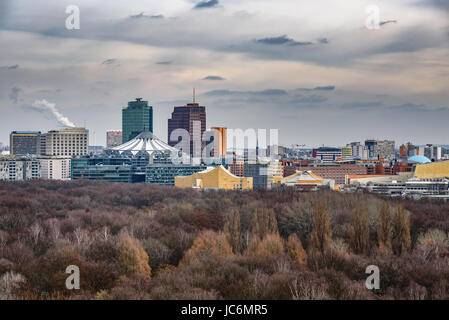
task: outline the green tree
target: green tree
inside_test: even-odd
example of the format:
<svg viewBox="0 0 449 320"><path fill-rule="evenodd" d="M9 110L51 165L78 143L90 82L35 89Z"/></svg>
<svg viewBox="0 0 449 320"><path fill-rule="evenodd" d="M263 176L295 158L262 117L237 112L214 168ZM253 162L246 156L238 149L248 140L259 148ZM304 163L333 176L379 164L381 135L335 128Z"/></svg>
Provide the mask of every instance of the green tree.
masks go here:
<svg viewBox="0 0 449 320"><path fill-rule="evenodd" d="M315 206L315 210L313 220L313 228L310 237L310 243L311 247L320 251L323 252L329 249L332 241L332 231L330 223L330 217L324 202L320 202Z"/></svg>
<svg viewBox="0 0 449 320"><path fill-rule="evenodd" d="M367 254L370 248L369 233L369 227L368 216L367 212L365 208L360 206L354 210L349 234L350 236L350 245L354 253L359 254Z"/></svg>
<svg viewBox="0 0 449 320"><path fill-rule="evenodd" d="M377 235L379 247L382 251L390 252L392 248L391 247L391 215L389 206L385 202L382 206L377 224Z"/></svg>
<svg viewBox="0 0 449 320"><path fill-rule="evenodd" d="M399 205L397 208L396 214L394 218L393 225L393 241L392 239L393 250L396 255L401 255L408 251L411 247L410 224L409 218L406 213L403 206Z"/></svg>
<svg viewBox="0 0 449 320"><path fill-rule="evenodd" d="M229 213L224 228L224 232L230 245L231 245L234 254L240 254L242 250L243 243L242 242L242 236L240 218L240 213L236 210L234 210Z"/></svg>

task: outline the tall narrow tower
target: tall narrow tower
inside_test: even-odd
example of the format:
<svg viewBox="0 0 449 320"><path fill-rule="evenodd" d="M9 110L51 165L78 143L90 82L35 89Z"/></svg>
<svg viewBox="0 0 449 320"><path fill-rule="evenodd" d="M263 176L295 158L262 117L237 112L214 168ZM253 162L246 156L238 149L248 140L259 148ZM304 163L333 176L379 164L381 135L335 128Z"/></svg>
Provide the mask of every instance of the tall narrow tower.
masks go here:
<svg viewBox="0 0 449 320"><path fill-rule="evenodd" d="M143 101L142 98L138 98L134 101L128 102L128 107L122 110L122 143L125 143L131 140L141 133L149 131L153 133L153 107L148 105L148 101Z"/></svg>

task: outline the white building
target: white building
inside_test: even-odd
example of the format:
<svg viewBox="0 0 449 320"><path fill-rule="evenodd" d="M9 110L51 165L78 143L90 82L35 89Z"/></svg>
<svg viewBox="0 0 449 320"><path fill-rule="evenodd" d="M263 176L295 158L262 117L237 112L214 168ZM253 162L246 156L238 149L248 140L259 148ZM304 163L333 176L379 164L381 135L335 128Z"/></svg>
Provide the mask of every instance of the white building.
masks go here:
<svg viewBox="0 0 449 320"><path fill-rule="evenodd" d="M41 157L37 159L40 161L41 173L41 179L60 180L71 180L71 157Z"/></svg>

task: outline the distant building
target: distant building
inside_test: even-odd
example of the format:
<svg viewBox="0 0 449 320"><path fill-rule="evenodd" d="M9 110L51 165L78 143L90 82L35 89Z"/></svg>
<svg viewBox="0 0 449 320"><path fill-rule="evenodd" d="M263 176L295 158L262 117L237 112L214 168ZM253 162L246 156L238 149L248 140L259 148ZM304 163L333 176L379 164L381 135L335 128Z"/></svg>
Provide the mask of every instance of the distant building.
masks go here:
<svg viewBox="0 0 449 320"><path fill-rule="evenodd" d="M116 147L122 144L122 131L115 130L111 130L106 132L106 148L109 149Z"/></svg>
<svg viewBox="0 0 449 320"><path fill-rule="evenodd" d="M6 157L0 157L0 180L13 181L18 181L36 179L40 179L40 164L38 160L25 157L10 156Z"/></svg>
<svg viewBox="0 0 449 320"><path fill-rule="evenodd" d="M175 186L183 188L204 189L212 189L216 190L220 189L229 190L249 190L253 189L253 178L239 177L233 175L226 169L222 165L217 167L211 167L204 171L196 173L190 176L184 177L175 177Z"/></svg>
<svg viewBox="0 0 449 320"><path fill-rule="evenodd" d="M302 171L312 171L316 175L324 179L330 180L334 180L336 185L341 185L345 184L345 175L367 175L367 168L359 165L349 164L314 164L309 166L298 168ZM296 166L284 167L284 175L288 176L294 174L296 171Z"/></svg>
<svg viewBox="0 0 449 320"><path fill-rule="evenodd" d="M227 153L227 128L223 127L212 127L211 129L214 133L214 148L216 152L215 151L214 157L222 157L226 155Z"/></svg>
<svg viewBox="0 0 449 320"><path fill-rule="evenodd" d="M427 163L417 165L414 174L414 178L421 179L436 179L449 178L449 161L440 161L442 162Z"/></svg>
<svg viewBox="0 0 449 320"><path fill-rule="evenodd" d="M82 179L93 180L103 180L113 182L136 183L145 182L145 170L149 160L149 156L138 156L134 157L126 155L104 155L100 156L82 156L71 158L71 179L74 180Z"/></svg>
<svg viewBox="0 0 449 320"><path fill-rule="evenodd" d="M347 147L342 147L341 151L343 160L350 159L353 157L353 150L352 146L345 146Z"/></svg>
<svg viewBox="0 0 449 320"><path fill-rule="evenodd" d="M291 187L295 187L302 191L315 191L319 188L325 186L333 186L333 181L329 180L325 180L318 176L317 176L310 171L297 171L297 172L287 177L283 178L277 182L279 185Z"/></svg>
<svg viewBox="0 0 449 320"><path fill-rule="evenodd" d="M383 141L377 141L374 147L374 157L377 158L390 158L394 157L395 153L395 141L385 140Z"/></svg>
<svg viewBox="0 0 449 320"><path fill-rule="evenodd" d="M148 165L146 168L146 183L152 184L156 184L170 186L175 186L175 177L180 176L189 176L207 169L207 166L201 165L196 166L194 165L188 165L160 164L156 164L152 165Z"/></svg>
<svg viewBox="0 0 449 320"><path fill-rule="evenodd" d="M40 139L41 132L33 131L13 131L10 135L10 154L13 155L23 156L24 155L36 155L38 154Z"/></svg>
<svg viewBox="0 0 449 320"><path fill-rule="evenodd" d="M143 132L153 132L153 107L148 105L148 101L144 101L140 98L138 98L134 101L128 102L128 107L122 110L122 143L125 143L131 140Z"/></svg>
<svg viewBox="0 0 449 320"><path fill-rule="evenodd" d="M41 177L42 179L57 180L71 180L71 157L38 157L37 159L40 163Z"/></svg>
<svg viewBox="0 0 449 320"><path fill-rule="evenodd" d="M41 135L39 150L39 155L56 156L71 156L84 155L88 154L88 131L84 128L65 128L67 129L53 130Z"/></svg>
<svg viewBox="0 0 449 320"><path fill-rule="evenodd" d="M189 103L184 106L175 107L170 119L168 119L168 144L173 147L177 146L177 144L181 142L181 138L176 134L175 130L182 129L188 133L190 141L190 144L183 141L184 144L178 149L182 149L182 151L192 156L201 157L205 144L202 140L203 135L206 130L206 111L204 106L201 106L197 103ZM175 139L172 142L171 138Z"/></svg>
<svg viewBox="0 0 449 320"><path fill-rule="evenodd" d="M313 152L313 157L319 160L324 163L328 163L337 162L338 160L342 158L342 150L341 148L321 147L322 148L314 149Z"/></svg>
<svg viewBox="0 0 449 320"><path fill-rule="evenodd" d="M382 140L384 141L371 139L365 141L365 145L369 151L369 158L390 158L394 156L395 152L395 141L387 140Z"/></svg>
<svg viewBox="0 0 449 320"><path fill-rule="evenodd" d="M253 189L265 189L269 188L269 181L268 166L270 166L266 163L262 164L263 163L245 163L244 166L244 171L245 177L251 177L253 181Z"/></svg>
<svg viewBox="0 0 449 320"><path fill-rule="evenodd" d="M442 156L442 147L433 145L432 144L428 144L425 146L420 146L418 150L419 150L419 154L428 158L432 161L437 161L441 160Z"/></svg>
<svg viewBox="0 0 449 320"><path fill-rule="evenodd" d="M245 164L244 160L239 160L234 157L233 161L228 165L228 168L231 173L235 175L240 177L244 177L245 176L244 174Z"/></svg>
<svg viewBox="0 0 449 320"><path fill-rule="evenodd" d="M352 147L352 153L353 157L358 159L365 160L369 158L369 150L367 146L363 145L359 142L354 142L349 145Z"/></svg>

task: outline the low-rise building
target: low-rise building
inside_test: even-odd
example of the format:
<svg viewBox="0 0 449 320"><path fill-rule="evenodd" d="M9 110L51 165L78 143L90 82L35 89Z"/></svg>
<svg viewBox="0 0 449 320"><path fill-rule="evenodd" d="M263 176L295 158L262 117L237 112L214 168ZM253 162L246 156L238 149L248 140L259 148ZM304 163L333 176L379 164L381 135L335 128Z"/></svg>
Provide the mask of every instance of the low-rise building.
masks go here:
<svg viewBox="0 0 449 320"><path fill-rule="evenodd" d="M39 161L33 158L25 157L17 157L10 156L6 157L0 157L0 180L13 181L18 181L36 179L40 179L40 165Z"/></svg>
<svg viewBox="0 0 449 320"><path fill-rule="evenodd" d="M175 186L181 188L208 189L212 189L216 190L220 189L229 190L249 190L253 189L253 179L246 177L238 177L234 175L222 166L211 167L204 171L199 172L189 176L183 177L179 176L175 178Z"/></svg>
<svg viewBox="0 0 449 320"><path fill-rule="evenodd" d="M71 157L49 157L41 156L36 159L40 162L41 174L41 179L60 180L71 180Z"/></svg>

